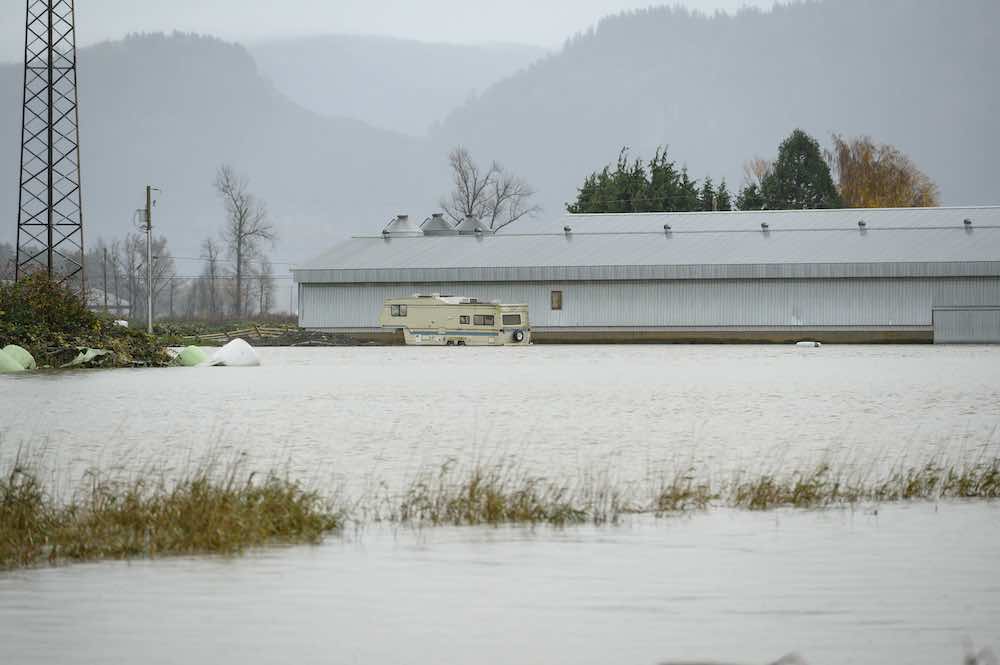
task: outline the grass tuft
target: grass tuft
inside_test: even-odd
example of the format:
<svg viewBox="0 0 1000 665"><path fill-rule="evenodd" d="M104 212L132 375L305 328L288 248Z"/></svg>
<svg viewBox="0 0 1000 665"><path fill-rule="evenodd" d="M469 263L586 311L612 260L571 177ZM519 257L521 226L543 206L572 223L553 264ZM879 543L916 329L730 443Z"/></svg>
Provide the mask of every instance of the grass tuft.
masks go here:
<svg viewBox="0 0 1000 665"><path fill-rule="evenodd" d="M254 473L243 479L237 465L219 479L206 468L176 483L146 480L114 481L89 473L85 484L68 503L57 502L43 490L36 474L16 463L0 480L0 568L26 567L46 560L51 563L97 559L124 559L198 553L236 554L250 547L274 543L314 543L341 525L341 516L318 493L304 490L299 484L273 474L258 481Z"/></svg>
<svg viewBox="0 0 1000 665"><path fill-rule="evenodd" d="M567 487L523 474L504 465L489 469L477 466L467 474L458 474L451 464L444 464L436 475L423 474L414 481L404 494L392 519L400 524L460 525L496 525L508 523L518 523L564 525L587 520L588 510L574 503L574 498Z"/></svg>

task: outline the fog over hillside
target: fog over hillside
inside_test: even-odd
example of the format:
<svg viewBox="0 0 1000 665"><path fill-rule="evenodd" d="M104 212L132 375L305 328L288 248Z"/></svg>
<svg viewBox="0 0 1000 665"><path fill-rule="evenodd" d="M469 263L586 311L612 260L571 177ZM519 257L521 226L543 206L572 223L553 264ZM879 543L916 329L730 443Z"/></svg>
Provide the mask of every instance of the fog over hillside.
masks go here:
<svg viewBox="0 0 1000 665"><path fill-rule="evenodd" d="M306 259L353 230L376 230L396 211L425 216L448 187L445 157L450 147L464 143L480 161L499 160L532 183L547 215L558 215L586 174L613 159L623 144L649 158L657 144L669 144L672 157L689 166L693 178L725 176L734 190L742 180L741 164L755 156L772 157L780 140L799 126L829 145L829 133L866 134L897 145L940 184L944 204L1000 204L995 156L1000 152L1000 98L995 73L1000 47L991 32L1000 24L1000 4L992 0L838 0L708 17L665 8L607 18L596 30L573 39L562 50L528 65L511 55L511 73L451 113L427 138L375 128L374 123L410 131L438 112L446 97L467 86L469 70L422 66L416 57L390 74L393 57L357 68L338 56L309 55L332 47L327 42L286 44L290 58L315 57L330 73L323 91L309 90L316 69L285 76L273 58L259 70L250 52L241 46L192 36L143 36L82 49L80 56L81 113L86 237L124 235L148 181L164 189L156 215L177 255L194 253L202 238L217 232L223 209L212 188L214 171L224 161L250 176L253 190L269 202L281 238L275 258ZM0 227L0 242L14 239L22 66L2 65L0 79L0 208L10 221Z"/></svg>
<svg viewBox="0 0 1000 665"><path fill-rule="evenodd" d="M251 55L242 47L203 37L151 35L81 49L79 62L82 155L86 235L90 239L128 233L133 210L143 205L146 183L162 188L154 219L179 256L196 252L203 237L217 234L224 210L212 186L216 170L224 161L251 178L251 190L268 202L279 234L278 258L307 256L315 245L334 241L346 229L357 229L394 213L400 206L420 197L428 187L419 168L423 145L402 135L373 128L357 120L320 116L290 102L259 75ZM0 156L0 208L13 215L17 207L17 167L20 123L21 67L0 66ZM0 230L0 239L13 238L14 222Z"/></svg>
<svg viewBox="0 0 1000 665"><path fill-rule="evenodd" d="M1000 91L997 81L1000 45L994 34L1000 22L1000 4L994 0L842 0L780 6L768 13L753 11L707 17L665 7L607 18L596 30L571 41L560 53L501 83L453 114L434 138L440 147L463 141L477 155L496 157L522 172L542 192L546 208L553 212L572 197L585 174L612 160L624 144L649 158L657 144L669 144L671 155L689 166L693 177L725 177L734 186L742 181L741 164L756 155L773 158L778 142L799 126L830 146L830 133L867 134L905 150L940 186L944 204L999 204Z"/></svg>
<svg viewBox="0 0 1000 665"><path fill-rule="evenodd" d="M277 89L308 109L323 114L363 119L374 126L418 136L426 135L431 125L442 120L453 110L501 79L511 75L544 55L546 51L538 47L502 44L475 46L429 43L383 37L344 35L279 40L249 45L262 73Z"/></svg>

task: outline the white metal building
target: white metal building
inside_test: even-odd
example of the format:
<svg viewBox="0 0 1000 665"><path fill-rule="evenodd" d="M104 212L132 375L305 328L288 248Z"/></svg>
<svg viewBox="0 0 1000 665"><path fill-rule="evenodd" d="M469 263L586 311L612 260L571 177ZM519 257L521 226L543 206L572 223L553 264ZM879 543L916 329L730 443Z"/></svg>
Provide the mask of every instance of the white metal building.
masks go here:
<svg viewBox="0 0 1000 665"><path fill-rule="evenodd" d="M528 304L536 341L791 341L795 340L1000 343L1000 207L959 208L570 215L546 222L526 221L494 235L471 219L454 229L438 216L418 226L405 218L397 219L381 233L347 239L316 259L293 269L300 295L300 323L303 327L364 335L378 332L378 316L383 299L416 293L444 293Z"/></svg>

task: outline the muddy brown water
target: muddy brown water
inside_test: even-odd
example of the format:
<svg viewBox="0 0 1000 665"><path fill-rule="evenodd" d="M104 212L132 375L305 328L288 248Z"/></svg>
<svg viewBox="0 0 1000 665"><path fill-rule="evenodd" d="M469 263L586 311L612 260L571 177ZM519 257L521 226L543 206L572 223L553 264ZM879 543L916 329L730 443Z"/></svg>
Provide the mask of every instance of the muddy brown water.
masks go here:
<svg viewBox="0 0 1000 665"><path fill-rule="evenodd" d="M1000 646L1000 504L944 502L843 510L752 513L719 509L674 519L634 518L617 527L530 528L352 529L315 547L272 548L237 559L189 558L123 563L108 562L0 574L0 661L13 663L248 662L608 663L706 660L763 663L795 651L811 663L960 663L966 644ZM513 458L534 473L569 479L601 473L630 488L651 484L665 470L688 465L715 476L741 470L779 470L826 460L867 468L938 456L955 459L994 454L1000 444L1000 349L988 347L566 347L542 346L522 349L422 349L400 348L262 349L262 368L105 371L1 377L0 457L27 443L65 484L91 465L130 471L151 464L181 469L206 455L245 455L253 466L286 465L292 474L355 496L376 482L402 485L417 472L453 459L467 465Z"/></svg>

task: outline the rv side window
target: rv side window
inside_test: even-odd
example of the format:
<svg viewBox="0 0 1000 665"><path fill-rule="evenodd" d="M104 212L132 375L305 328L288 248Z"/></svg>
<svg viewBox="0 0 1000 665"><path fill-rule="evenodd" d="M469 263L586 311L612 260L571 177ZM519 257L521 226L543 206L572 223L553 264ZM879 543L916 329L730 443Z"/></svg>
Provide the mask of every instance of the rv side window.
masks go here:
<svg viewBox="0 0 1000 665"><path fill-rule="evenodd" d="M551 291L551 310L562 310L563 302L563 291Z"/></svg>
<svg viewBox="0 0 1000 665"><path fill-rule="evenodd" d="M460 318L460 324L467 325L470 323L470 317L467 315L461 315Z"/></svg>
<svg viewBox="0 0 1000 665"><path fill-rule="evenodd" d="M502 321L504 326L521 326L521 314L503 314Z"/></svg>
<svg viewBox="0 0 1000 665"><path fill-rule="evenodd" d="M396 317L407 317L407 305L391 305L391 316Z"/></svg>
<svg viewBox="0 0 1000 665"><path fill-rule="evenodd" d="M492 315L474 315L474 324L478 326L491 326L495 325L495 317Z"/></svg>

